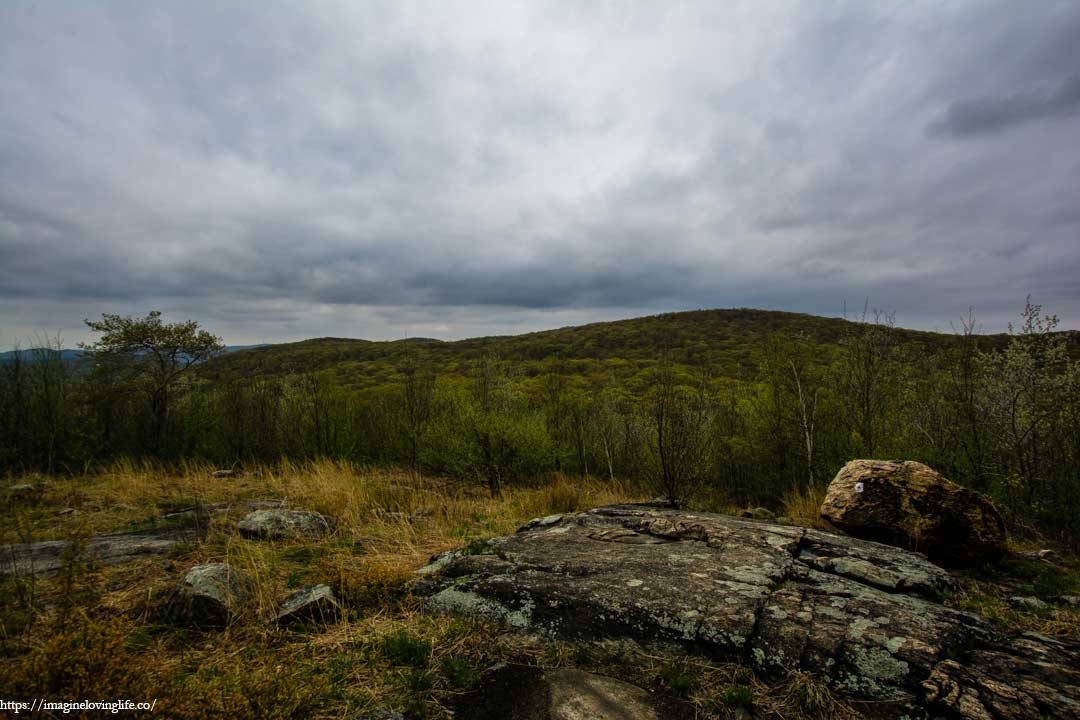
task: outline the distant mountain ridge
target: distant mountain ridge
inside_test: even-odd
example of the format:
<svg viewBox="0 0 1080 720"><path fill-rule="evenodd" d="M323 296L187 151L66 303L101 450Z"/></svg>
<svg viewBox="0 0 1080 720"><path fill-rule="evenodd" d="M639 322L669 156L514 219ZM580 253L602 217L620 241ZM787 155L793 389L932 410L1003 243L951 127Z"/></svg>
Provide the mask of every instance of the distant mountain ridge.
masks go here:
<svg viewBox="0 0 1080 720"><path fill-rule="evenodd" d="M15 362L16 355L25 362L32 363L55 355L56 349L38 347L0 352L0 364ZM84 350L66 348L60 351L62 362L75 362L82 359L88 352ZM228 353L259 348L269 347L269 344L261 344L226 346L224 352Z"/></svg>
<svg viewBox="0 0 1080 720"><path fill-rule="evenodd" d="M357 389L392 382L408 356L419 358L447 374L466 374L477 359L489 354L518 365L525 374L541 372L540 364L553 357L568 362L571 374L588 374L600 363L617 375L629 375L656 361L663 353L685 366L706 366L718 377L743 378L755 375L763 352L772 338L803 337L813 347L812 362L827 363L838 355L840 339L854 326L853 321L788 312L747 309L714 309L671 313L506 336L481 337L455 341L435 341L418 338L390 341L376 341L342 338L317 338L228 354L206 363L200 372L209 379L243 376L276 376L298 371L329 372L340 385ZM902 345L933 353L957 346L958 335L894 328ZM1008 334L979 335L979 346L987 349L1006 346ZM1069 333L1073 352L1080 350L1080 333Z"/></svg>

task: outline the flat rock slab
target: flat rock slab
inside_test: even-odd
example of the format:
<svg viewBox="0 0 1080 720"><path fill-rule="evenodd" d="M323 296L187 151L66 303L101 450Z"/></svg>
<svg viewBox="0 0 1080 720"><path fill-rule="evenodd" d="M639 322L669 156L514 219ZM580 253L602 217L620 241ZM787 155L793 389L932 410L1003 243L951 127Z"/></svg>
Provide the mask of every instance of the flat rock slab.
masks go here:
<svg viewBox="0 0 1080 720"><path fill-rule="evenodd" d="M180 543L198 542L205 538L210 516L224 513L236 506L254 510L279 507L281 500L243 500L238 503L214 503L164 510L161 517L164 522L162 526L140 531L92 536L81 542L77 560L95 565L116 565L167 552L172 547ZM63 566L72 543L66 540L50 540L37 542L0 545L0 575L11 575L49 577L56 575ZM69 508L58 514L71 515L79 511Z"/></svg>
<svg viewBox="0 0 1080 720"><path fill-rule="evenodd" d="M163 553L179 543L197 541L203 535L198 527L175 526L130 533L94 536L79 544L76 560L94 565L116 565ZM0 574L9 575L48 577L56 575L68 560L71 553L72 541L55 540L30 543L21 543L0 546Z"/></svg>
<svg viewBox="0 0 1080 720"><path fill-rule="evenodd" d="M486 672L479 688L460 701L461 716L476 720L680 720L695 717L690 707L661 700L640 688L620 680L575 669L559 669L545 670L537 667L520 665L504 665Z"/></svg>
<svg viewBox="0 0 1080 720"><path fill-rule="evenodd" d="M644 506L622 505L535 520L510 537L493 540L481 554L449 553L434 557L418 584L430 594L429 609L483 613L511 625L565 639L631 638L641 642L674 642L710 658L748 662L762 677L779 677L795 669L819 674L843 696L907 711L936 712L947 717L998 719L1074 718L1080 715L1080 645L1037 636L1006 639L978 617L943 606L937 599L955 586L952 576L920 555L891 546L806 528Z"/></svg>
<svg viewBox="0 0 1080 720"><path fill-rule="evenodd" d="M321 537L329 533L331 525L324 516L314 511L278 509L255 510L244 517L237 526L242 536L252 538L279 539L291 539Z"/></svg>

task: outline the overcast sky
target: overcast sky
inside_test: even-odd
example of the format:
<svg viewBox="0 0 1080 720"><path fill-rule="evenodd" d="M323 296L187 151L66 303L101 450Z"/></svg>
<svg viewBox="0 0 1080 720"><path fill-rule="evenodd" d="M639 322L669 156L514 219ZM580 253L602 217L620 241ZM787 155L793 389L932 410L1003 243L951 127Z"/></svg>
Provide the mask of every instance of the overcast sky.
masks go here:
<svg viewBox="0 0 1080 720"><path fill-rule="evenodd" d="M172 320L194 318L232 344L334 335L378 339L502 334L682 309L755 306L835 316L864 302L895 311L898 325L944 330L972 305L988 332L1019 316L1028 292L1067 327L1080 328L1080 3L1073 1L874 2L442 2L81 2L4 0L0 5L0 343L7 346L43 330L60 331L69 343L87 338L81 320L108 312L139 315L158 307Z"/></svg>

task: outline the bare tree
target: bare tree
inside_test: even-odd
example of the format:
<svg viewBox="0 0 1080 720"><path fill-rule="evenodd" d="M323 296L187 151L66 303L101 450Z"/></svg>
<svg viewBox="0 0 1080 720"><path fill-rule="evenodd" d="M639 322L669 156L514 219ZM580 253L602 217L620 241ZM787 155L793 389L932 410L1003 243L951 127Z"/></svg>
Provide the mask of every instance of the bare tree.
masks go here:
<svg viewBox="0 0 1080 720"><path fill-rule="evenodd" d="M844 352L837 379L838 392L844 403L850 425L858 437L861 453L871 458L878 451L889 404L893 394L899 343L895 330L895 314L875 309L871 314L867 303L859 320L853 322L840 342Z"/></svg>
<svg viewBox="0 0 1080 720"><path fill-rule="evenodd" d="M814 468L814 452L816 436L815 431L819 387L809 388L805 380L807 374L805 367L794 358L788 360L797 403L797 408L803 434L807 473L807 490L815 485Z"/></svg>
<svg viewBox="0 0 1080 720"><path fill-rule="evenodd" d="M653 477L666 502L675 507L685 503L704 478L709 443L707 378L702 374L696 391L679 384L675 369L669 358L664 357L658 364L653 376L653 386L647 405L648 415L652 428Z"/></svg>
<svg viewBox="0 0 1080 720"><path fill-rule="evenodd" d="M432 416L433 402L437 375L429 363L422 362L415 352L411 350L405 354L405 361L401 369L403 376L404 415L406 431L409 443L411 465L414 469L418 466L421 438Z"/></svg>

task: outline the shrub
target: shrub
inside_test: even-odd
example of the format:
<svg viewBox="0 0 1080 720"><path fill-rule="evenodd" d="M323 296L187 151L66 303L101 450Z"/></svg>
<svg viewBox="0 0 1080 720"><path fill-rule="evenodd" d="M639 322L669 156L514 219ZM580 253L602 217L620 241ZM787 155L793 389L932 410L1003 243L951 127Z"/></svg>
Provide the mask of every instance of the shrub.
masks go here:
<svg viewBox="0 0 1080 720"><path fill-rule="evenodd" d="M145 671L145 663L138 661L125 644L125 630L118 623L89 621L85 621L52 635L19 659L8 674L2 694L13 697L94 698L102 697L127 698L137 702L162 694L160 682Z"/></svg>

